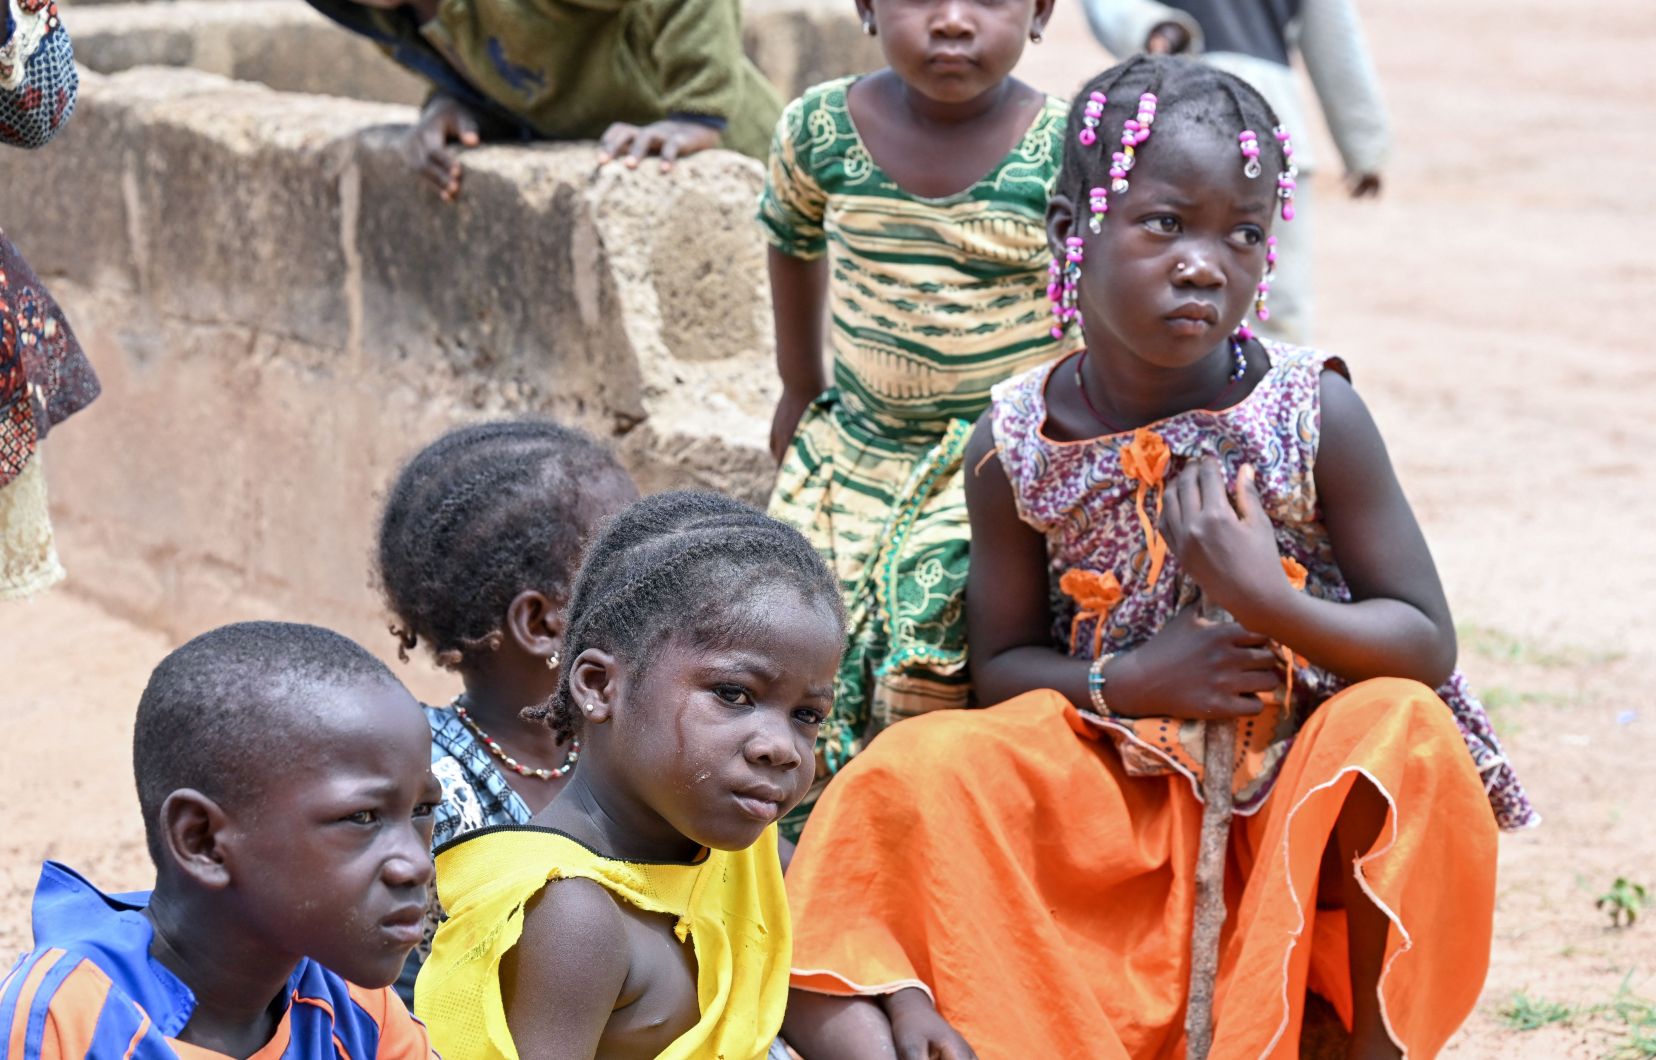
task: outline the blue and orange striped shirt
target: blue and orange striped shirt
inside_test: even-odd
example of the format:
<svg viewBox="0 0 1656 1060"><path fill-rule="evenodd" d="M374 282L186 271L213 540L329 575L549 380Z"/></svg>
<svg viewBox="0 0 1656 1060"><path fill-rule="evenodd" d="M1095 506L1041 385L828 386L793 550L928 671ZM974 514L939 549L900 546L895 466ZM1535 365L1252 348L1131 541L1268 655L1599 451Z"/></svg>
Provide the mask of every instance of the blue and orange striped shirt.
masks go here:
<svg viewBox="0 0 1656 1060"><path fill-rule="evenodd" d="M141 912L149 894L106 895L65 865L45 863L31 910L35 949L20 960L0 983L0 1056L7 1060L56 1060L69 1057L97 1060L208 1060L222 1055L176 1040L196 1007L193 992L149 954L154 931ZM371 990L352 984L307 958L301 962L288 982L289 1004L273 1036L252 1060L427 1060L433 1056L425 1030L390 988Z"/></svg>

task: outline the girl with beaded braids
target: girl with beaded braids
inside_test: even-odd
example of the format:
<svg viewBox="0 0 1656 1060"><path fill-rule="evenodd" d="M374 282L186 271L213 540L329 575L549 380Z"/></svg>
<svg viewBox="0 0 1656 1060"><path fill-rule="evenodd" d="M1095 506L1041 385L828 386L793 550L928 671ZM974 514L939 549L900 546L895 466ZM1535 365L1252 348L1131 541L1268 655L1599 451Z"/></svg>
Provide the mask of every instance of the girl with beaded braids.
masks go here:
<svg viewBox="0 0 1656 1060"><path fill-rule="evenodd" d="M822 560L798 532L739 502L712 494L679 492L654 495L619 514L594 543L582 568L568 613L565 663L553 705L533 711L560 739L582 734L581 764L555 800L525 825L484 829L437 851L437 890L448 914L417 984L415 1008L448 1060L490 1057L575 1057L758 1060L773 1050L786 1003L791 936L775 825L808 791L817 729L830 710L845 625L836 584Z"/></svg>
<svg viewBox="0 0 1656 1060"><path fill-rule="evenodd" d="M421 450L402 470L390 490L379 528L377 571L403 655L423 642L439 664L458 673L465 689L448 705L424 707L431 734L431 767L444 792L434 814L433 848L462 834L493 825L525 822L560 790L580 755L580 741L568 732L561 739L537 722L520 717L524 708L548 702L557 687L566 633L565 614L582 548L601 523L638 496L631 480L610 452L584 433L548 421L524 419L471 425L452 430ZM412 951L397 988L410 1003L415 978L442 913L433 902L422 943Z"/></svg>
<svg viewBox="0 0 1656 1060"><path fill-rule="evenodd" d="M1455 631L1430 554L1371 418L1338 358L1253 337L1241 321L1268 295L1272 231L1292 210L1292 153L1267 105L1246 83L1187 59L1139 58L1099 76L1077 97L1047 231L1066 259L1051 289L1060 330L1084 336L1083 351L1001 383L966 452L974 549L967 595L974 687L991 708L927 716L892 728L839 775L818 804L788 874L797 934L789 1041L809 1059L903 1055L1072 1057L1296 1057L1308 990L1328 999L1351 1030L1348 1057L1434 1056L1473 1007L1485 978L1492 927L1496 830L1536 823L1483 710L1455 669ZM1211 1053L1185 1040L1206 722L1237 726L1234 795Z"/></svg>

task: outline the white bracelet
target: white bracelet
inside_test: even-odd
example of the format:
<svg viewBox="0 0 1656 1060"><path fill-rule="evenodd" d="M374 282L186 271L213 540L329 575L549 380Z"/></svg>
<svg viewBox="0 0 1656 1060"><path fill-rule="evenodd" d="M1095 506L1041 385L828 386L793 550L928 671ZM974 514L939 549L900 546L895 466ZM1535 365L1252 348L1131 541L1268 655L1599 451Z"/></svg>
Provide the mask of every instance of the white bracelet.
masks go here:
<svg viewBox="0 0 1656 1060"><path fill-rule="evenodd" d="M1116 653L1108 653L1094 658L1089 666L1088 677L1088 685L1090 700L1095 712L1102 716L1108 716L1110 712L1105 700L1105 678L1103 674L1104 667L1116 657Z"/></svg>

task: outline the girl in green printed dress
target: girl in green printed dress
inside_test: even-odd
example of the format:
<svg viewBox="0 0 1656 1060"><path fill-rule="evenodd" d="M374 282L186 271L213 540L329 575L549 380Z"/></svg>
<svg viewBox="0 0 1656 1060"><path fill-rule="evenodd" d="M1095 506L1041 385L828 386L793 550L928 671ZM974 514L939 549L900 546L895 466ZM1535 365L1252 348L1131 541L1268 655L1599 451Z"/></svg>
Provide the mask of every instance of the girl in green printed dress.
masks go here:
<svg viewBox="0 0 1656 1060"><path fill-rule="evenodd" d="M1065 351L1040 310L1050 256L1044 230L1045 205L1060 161L1066 105L1010 77L1027 41L1039 43L1054 0L856 0L866 32L879 37L888 66L874 74L819 84L787 107L777 130L759 216L768 241L782 395L773 421L771 448L781 467L769 511L804 532L837 574L849 613L848 646L839 674L835 709L820 731L816 787L784 824L784 835L796 837L820 788L882 728L903 717L970 703L962 600L969 548L960 454L994 383ZM824 343L832 354L832 380L824 367Z"/></svg>

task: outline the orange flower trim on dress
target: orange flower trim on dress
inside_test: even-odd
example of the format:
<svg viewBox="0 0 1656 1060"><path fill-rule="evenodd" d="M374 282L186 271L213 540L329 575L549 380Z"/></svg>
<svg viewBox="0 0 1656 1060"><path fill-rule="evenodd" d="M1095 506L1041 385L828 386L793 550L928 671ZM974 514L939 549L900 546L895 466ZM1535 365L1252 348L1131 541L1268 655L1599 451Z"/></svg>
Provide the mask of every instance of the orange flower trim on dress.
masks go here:
<svg viewBox="0 0 1656 1060"><path fill-rule="evenodd" d="M1059 589L1076 602L1078 610L1072 621L1070 637L1070 653L1074 655L1080 623L1088 618L1095 621L1092 649L1092 655L1095 659L1100 653L1107 616L1121 599L1123 594L1118 578L1112 571L1102 573L1076 568L1067 571L1060 577Z"/></svg>
<svg viewBox="0 0 1656 1060"><path fill-rule="evenodd" d="M1285 665L1285 685L1282 704L1285 710L1291 709L1294 675L1297 667L1308 665L1308 660L1280 642L1277 646ZM1308 572L1305 566L1290 556L1281 556L1280 560L1283 571L1291 586L1297 591L1304 592L1307 582Z"/></svg>
<svg viewBox="0 0 1656 1060"><path fill-rule="evenodd" d="M1145 536L1149 559L1147 586L1155 586L1164 564L1168 548L1165 538L1158 532L1146 509L1146 498L1151 486L1155 488L1158 513L1162 503L1165 478L1169 468L1171 455L1165 440L1157 433L1147 428L1139 428L1134 433L1132 440L1121 452L1121 465L1124 474L1138 483L1135 501L1138 517Z"/></svg>

